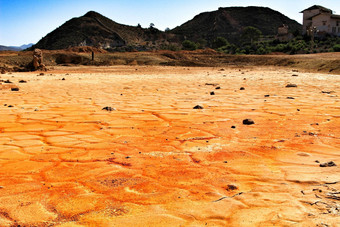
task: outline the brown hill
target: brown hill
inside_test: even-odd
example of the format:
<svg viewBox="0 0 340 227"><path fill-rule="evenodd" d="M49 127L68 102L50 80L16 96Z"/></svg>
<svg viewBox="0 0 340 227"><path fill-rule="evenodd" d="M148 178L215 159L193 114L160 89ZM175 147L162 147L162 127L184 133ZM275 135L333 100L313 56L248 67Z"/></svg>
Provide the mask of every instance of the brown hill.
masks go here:
<svg viewBox="0 0 340 227"><path fill-rule="evenodd" d="M282 14L269 8L259 7L230 7L228 8L220 8L216 11L202 13L196 16L191 20L176 28L168 32L164 32L152 27L146 29L139 26L131 26L119 24L104 16L96 12L91 11L80 17L71 19L44 37L35 45L31 49L36 48L53 50L58 49L65 49L76 46L92 46L105 49L126 50L130 51L135 50L143 50L160 49L168 47L171 43L179 46L184 39L199 41L203 39L207 41L208 46L211 46L212 41L219 36L225 37L230 42L237 42L244 28L248 26L252 26L258 28L266 36L273 36L277 34L277 28L283 24L287 24L292 32L301 32L302 26L298 23Z"/></svg>
<svg viewBox="0 0 340 227"><path fill-rule="evenodd" d="M174 39L174 36L162 32L155 28L144 29L139 26L130 26L119 24L104 16L94 11L90 11L83 16L71 19L44 37L35 45L31 48L50 49L50 50L57 49L64 49L75 46L94 46L106 49L128 46L138 49L145 49L158 46L170 40Z"/></svg>
<svg viewBox="0 0 340 227"><path fill-rule="evenodd" d="M302 27L299 23L276 11L266 7L229 7L227 8L220 8L216 11L202 13L196 16L191 20L172 30L172 32L176 34L191 40L197 41L202 38L210 43L218 36L224 37L231 42L237 42L243 29L248 26L252 26L259 29L264 36L273 36L277 34L277 28L283 24L288 25L291 32L302 32Z"/></svg>

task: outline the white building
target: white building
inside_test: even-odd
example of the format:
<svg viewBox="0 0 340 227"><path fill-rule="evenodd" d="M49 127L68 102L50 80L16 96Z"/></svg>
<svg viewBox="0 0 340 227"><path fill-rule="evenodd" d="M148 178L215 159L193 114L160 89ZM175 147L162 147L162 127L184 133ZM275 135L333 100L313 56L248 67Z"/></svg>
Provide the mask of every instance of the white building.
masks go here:
<svg viewBox="0 0 340 227"><path fill-rule="evenodd" d="M333 11L327 8L317 5L315 5L311 7L302 11L303 15L303 34L311 35L313 31L316 36L323 36L327 34L335 36L340 36L340 15L333 14Z"/></svg>

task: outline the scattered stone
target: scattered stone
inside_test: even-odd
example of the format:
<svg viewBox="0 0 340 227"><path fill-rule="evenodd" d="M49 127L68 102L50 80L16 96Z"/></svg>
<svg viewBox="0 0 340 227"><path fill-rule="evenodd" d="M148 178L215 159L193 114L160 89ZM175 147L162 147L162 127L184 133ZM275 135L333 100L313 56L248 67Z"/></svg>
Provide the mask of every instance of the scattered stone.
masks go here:
<svg viewBox="0 0 340 227"><path fill-rule="evenodd" d="M333 91L322 91L322 93L329 94L336 93Z"/></svg>
<svg viewBox="0 0 340 227"><path fill-rule="evenodd" d="M235 126L231 126L232 129L235 129L237 127Z"/></svg>
<svg viewBox="0 0 340 227"><path fill-rule="evenodd" d="M19 88L15 87L10 89L12 90L10 91L19 91Z"/></svg>
<svg viewBox="0 0 340 227"><path fill-rule="evenodd" d="M225 69L221 68L223 69L218 70L221 71L225 71Z"/></svg>
<svg viewBox="0 0 340 227"><path fill-rule="evenodd" d="M300 109L297 109L297 111L300 111Z"/></svg>
<svg viewBox="0 0 340 227"><path fill-rule="evenodd" d="M5 83L13 83L11 81L7 79L8 80L2 81Z"/></svg>
<svg viewBox="0 0 340 227"><path fill-rule="evenodd" d="M1 74L5 74L6 72L6 71L3 67L1 70Z"/></svg>
<svg viewBox="0 0 340 227"><path fill-rule="evenodd" d="M292 77L298 77L298 75L297 74L293 74Z"/></svg>
<svg viewBox="0 0 340 227"><path fill-rule="evenodd" d="M320 164L320 167L330 167L337 166L333 161L329 161L331 162L328 162Z"/></svg>
<svg viewBox="0 0 340 227"><path fill-rule="evenodd" d="M15 107L12 105L8 105L9 108Z"/></svg>
<svg viewBox="0 0 340 227"><path fill-rule="evenodd" d="M63 80L65 80L65 78L60 79Z"/></svg>
<svg viewBox="0 0 340 227"><path fill-rule="evenodd" d="M28 82L24 80L20 80L19 83L26 83Z"/></svg>
<svg viewBox="0 0 340 227"><path fill-rule="evenodd" d="M251 125L256 123L252 120L250 119L245 119L244 121L243 119L243 124L246 125Z"/></svg>
<svg viewBox="0 0 340 227"><path fill-rule="evenodd" d="M264 97L270 97L270 95L264 95Z"/></svg>
<svg viewBox="0 0 340 227"><path fill-rule="evenodd" d="M42 76L46 75L43 73L38 74L41 76Z"/></svg>
<svg viewBox="0 0 340 227"><path fill-rule="evenodd" d="M287 99L296 99L293 97L287 97Z"/></svg>
<svg viewBox="0 0 340 227"><path fill-rule="evenodd" d="M294 87L298 87L297 86L296 84L292 84L290 83L286 85L286 88Z"/></svg>
<svg viewBox="0 0 340 227"><path fill-rule="evenodd" d="M210 95L215 95L215 93L214 92L210 92Z"/></svg>
<svg viewBox="0 0 340 227"><path fill-rule="evenodd" d="M315 161L316 163L320 163L320 161L316 160Z"/></svg>
<svg viewBox="0 0 340 227"><path fill-rule="evenodd" d="M193 109L205 109L201 106L199 105L195 105L197 106L193 107Z"/></svg>
<svg viewBox="0 0 340 227"><path fill-rule="evenodd" d="M109 111L112 112L110 111L114 111L117 109L107 106L101 109L104 110Z"/></svg>
<svg viewBox="0 0 340 227"><path fill-rule="evenodd" d="M228 163L228 161L224 161L224 163Z"/></svg>
<svg viewBox="0 0 340 227"><path fill-rule="evenodd" d="M217 90L221 89L221 87L217 86L219 87L214 88Z"/></svg>
<svg viewBox="0 0 340 227"><path fill-rule="evenodd" d="M213 83L205 83L206 86L217 86L219 84Z"/></svg>
<svg viewBox="0 0 340 227"><path fill-rule="evenodd" d="M245 90L245 88L243 87L241 87L240 90Z"/></svg>
<svg viewBox="0 0 340 227"><path fill-rule="evenodd" d="M227 185L226 190L228 191L232 191L238 189L237 186L233 185Z"/></svg>

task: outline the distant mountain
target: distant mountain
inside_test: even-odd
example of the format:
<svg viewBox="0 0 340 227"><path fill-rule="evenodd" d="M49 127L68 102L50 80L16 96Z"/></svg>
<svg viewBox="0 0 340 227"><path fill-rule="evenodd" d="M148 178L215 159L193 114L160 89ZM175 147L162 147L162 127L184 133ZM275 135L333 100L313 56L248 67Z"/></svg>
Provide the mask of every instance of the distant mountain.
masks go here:
<svg viewBox="0 0 340 227"><path fill-rule="evenodd" d="M19 48L23 50L27 49L28 48L29 48L35 44L32 43L28 43L30 44L25 44L20 46Z"/></svg>
<svg viewBox="0 0 340 227"><path fill-rule="evenodd" d="M0 45L0 51L19 51L22 50L18 47L13 47Z"/></svg>
<svg viewBox="0 0 340 227"><path fill-rule="evenodd" d="M29 44L27 44L19 46L4 46L0 45L0 51L6 51L4 50L15 51L19 51L29 48L34 44L31 43Z"/></svg>
<svg viewBox="0 0 340 227"><path fill-rule="evenodd" d="M248 26L252 26L257 28L266 36L272 36L277 34L278 27L284 24L288 25L291 32L297 31L301 33L302 29L302 25L297 22L278 12L266 7L229 7L225 8L220 8L216 11L202 13L196 16L191 20L171 30L172 33L179 35L187 39L195 41L202 39L207 40L209 44L218 36L224 37L231 42L237 42L243 29Z"/></svg>
<svg viewBox="0 0 340 227"><path fill-rule="evenodd" d="M35 45L31 48L52 49L63 49L75 46L94 46L106 49L115 48L125 46L153 46L171 39L171 36L152 27L146 29L139 26L130 26L119 24L106 17L94 11L90 11L83 16L71 19L44 37Z"/></svg>

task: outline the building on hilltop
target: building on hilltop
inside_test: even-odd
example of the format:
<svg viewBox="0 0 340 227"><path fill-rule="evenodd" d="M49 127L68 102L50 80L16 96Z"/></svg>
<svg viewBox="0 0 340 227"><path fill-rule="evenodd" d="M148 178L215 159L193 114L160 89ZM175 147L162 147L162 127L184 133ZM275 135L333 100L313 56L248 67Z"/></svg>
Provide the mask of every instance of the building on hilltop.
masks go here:
<svg viewBox="0 0 340 227"><path fill-rule="evenodd" d="M339 36L340 36L340 15L333 14L333 11L329 9L322 6L316 5L313 6L300 12L301 13L303 13L303 34L305 34L311 36L313 35L317 37L322 37L326 35Z"/></svg>

